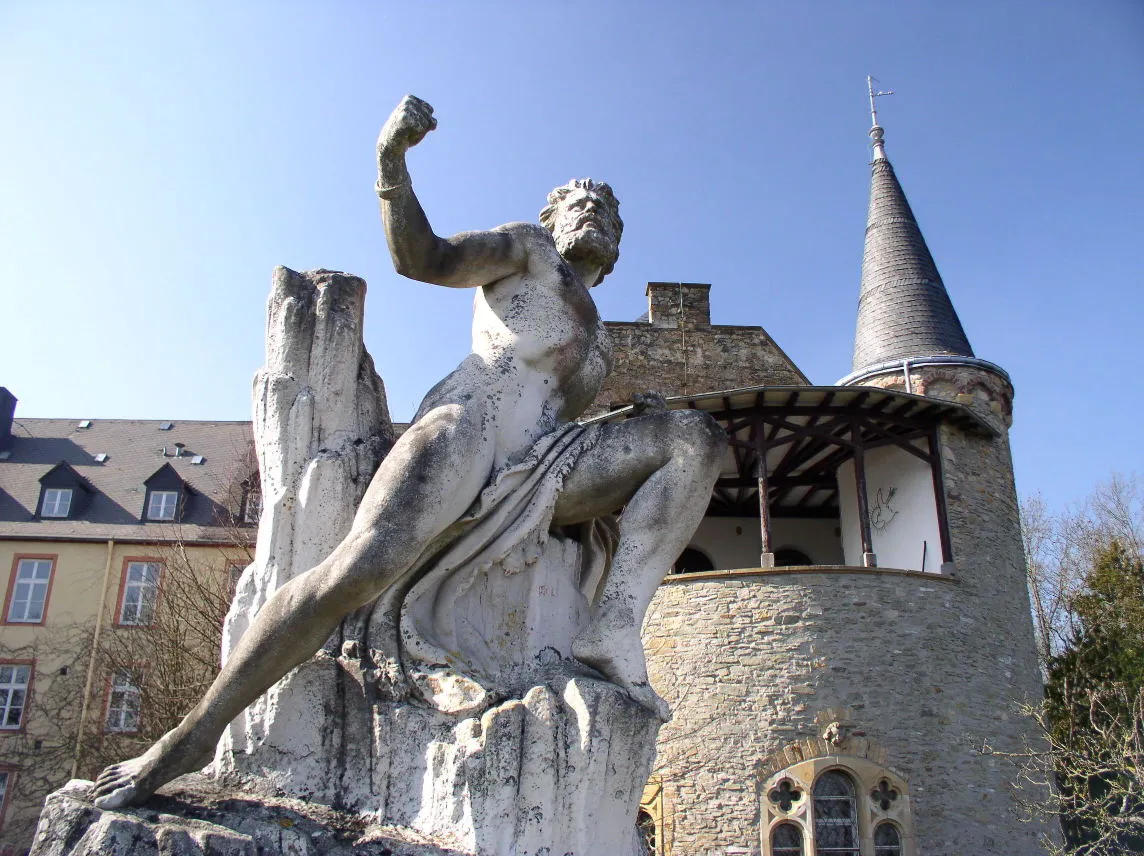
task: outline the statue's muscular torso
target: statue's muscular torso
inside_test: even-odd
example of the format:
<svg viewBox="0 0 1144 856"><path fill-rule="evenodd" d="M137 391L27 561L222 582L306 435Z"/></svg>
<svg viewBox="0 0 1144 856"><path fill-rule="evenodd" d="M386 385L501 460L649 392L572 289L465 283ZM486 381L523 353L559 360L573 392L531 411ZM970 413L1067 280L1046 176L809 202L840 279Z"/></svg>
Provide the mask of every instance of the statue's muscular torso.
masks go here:
<svg viewBox="0 0 1144 856"><path fill-rule="evenodd" d="M612 354L610 339L587 288L557 251L549 231L536 224L514 223L496 229L526 244L527 269L478 289L474 300L473 351L453 372L433 388L422 403L415 420L440 407L460 405L465 411L479 410L483 442L495 444L493 467L520 460L538 438L580 415L594 399L611 368Z"/></svg>

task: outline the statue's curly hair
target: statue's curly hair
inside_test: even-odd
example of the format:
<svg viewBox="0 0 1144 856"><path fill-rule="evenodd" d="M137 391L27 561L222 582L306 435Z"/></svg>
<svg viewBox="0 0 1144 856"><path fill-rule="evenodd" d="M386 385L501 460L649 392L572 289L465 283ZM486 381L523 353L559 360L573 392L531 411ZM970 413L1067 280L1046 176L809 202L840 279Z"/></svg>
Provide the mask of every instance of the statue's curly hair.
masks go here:
<svg viewBox="0 0 1144 856"><path fill-rule="evenodd" d="M555 227L556 211L563 200L575 189L582 189L594 193L605 202L612 229L618 243L623 231L623 222L619 213L619 202L609 184L588 179L572 179L568 183L553 190L547 196L547 205L540 211L539 218L541 224L552 233ZM601 273L600 280L613 270L616 259L614 258Z"/></svg>

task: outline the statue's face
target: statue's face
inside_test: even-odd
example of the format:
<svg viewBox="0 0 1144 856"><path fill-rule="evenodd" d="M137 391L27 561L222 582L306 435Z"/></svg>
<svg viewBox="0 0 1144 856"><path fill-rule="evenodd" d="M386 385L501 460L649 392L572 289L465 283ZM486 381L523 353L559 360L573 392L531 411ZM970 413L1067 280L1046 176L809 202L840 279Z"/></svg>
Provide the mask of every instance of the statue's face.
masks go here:
<svg viewBox="0 0 1144 856"><path fill-rule="evenodd" d="M553 236L558 250L565 259L571 262L583 261L606 268L612 265L618 256L619 240L609 202L592 191L581 188L573 188L558 206L553 227Z"/></svg>

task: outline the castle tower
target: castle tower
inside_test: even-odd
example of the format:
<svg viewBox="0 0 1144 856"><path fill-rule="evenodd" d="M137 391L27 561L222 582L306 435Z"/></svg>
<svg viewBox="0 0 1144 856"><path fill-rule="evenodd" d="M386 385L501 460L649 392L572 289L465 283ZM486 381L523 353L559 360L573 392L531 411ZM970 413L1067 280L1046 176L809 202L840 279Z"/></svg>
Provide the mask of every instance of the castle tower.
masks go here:
<svg viewBox="0 0 1144 856"><path fill-rule="evenodd" d="M873 112L873 164L852 372L838 383L900 391L961 404L996 429L992 436L966 432L944 422L938 429L939 471L948 535L943 570L958 580L945 641L931 634L929 645L935 663L945 664L963 686L962 697L954 706L935 699L935 710L964 741L986 740L998 751L1018 752L1037 737L1030 721L1013 713L1015 702L1041 699L1041 687L1025 572L1025 563L1008 430L1012 425L1014 391L1009 375L998 365L976 357L885 149L884 132ZM1008 787L1014 771L1004 763L968 752L956 762L966 786L988 796L995 814L989 820L966 802L960 822L956 806L934 817L934 832L943 827L940 847L919 847L919 852L957 852L953 842L961 834L964 852L1040 853L1029 824L1020 823ZM955 663L943 663L950 647L961 648ZM924 830L919 809L919 844Z"/></svg>
<svg viewBox="0 0 1144 856"><path fill-rule="evenodd" d="M1015 705L1041 698L1008 436L1014 390L1004 369L976 357L885 151L883 130L875 122L871 191L853 372L833 387L753 386L678 397L669 406L705 408L729 431L732 452L691 547L711 557L712 570L671 574L658 592L643 629L653 683L673 705L676 718L661 731L657 776L652 785L659 852L695 854L962 856L1041 856L1043 826L1021 822L1010 786L1015 768L982 748L1021 753L1036 731ZM758 566L734 564L757 547Z"/></svg>

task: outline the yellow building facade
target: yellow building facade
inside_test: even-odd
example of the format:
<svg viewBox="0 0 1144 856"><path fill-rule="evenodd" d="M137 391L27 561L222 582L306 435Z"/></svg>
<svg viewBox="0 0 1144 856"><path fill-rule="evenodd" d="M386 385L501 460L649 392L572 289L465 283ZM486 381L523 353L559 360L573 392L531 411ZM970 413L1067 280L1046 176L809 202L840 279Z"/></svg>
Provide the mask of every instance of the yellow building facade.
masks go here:
<svg viewBox="0 0 1144 856"><path fill-rule="evenodd" d="M0 569L5 573L0 621L0 854L27 848L45 794L77 775L90 776L106 759L131 754L188 705L217 668L217 639L234 580L250 559L260 502L248 422L166 422L154 420L19 419L14 395L0 387Z"/></svg>

